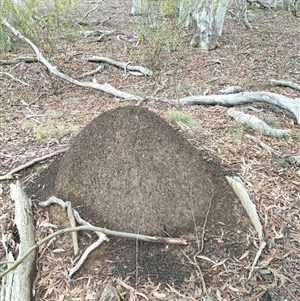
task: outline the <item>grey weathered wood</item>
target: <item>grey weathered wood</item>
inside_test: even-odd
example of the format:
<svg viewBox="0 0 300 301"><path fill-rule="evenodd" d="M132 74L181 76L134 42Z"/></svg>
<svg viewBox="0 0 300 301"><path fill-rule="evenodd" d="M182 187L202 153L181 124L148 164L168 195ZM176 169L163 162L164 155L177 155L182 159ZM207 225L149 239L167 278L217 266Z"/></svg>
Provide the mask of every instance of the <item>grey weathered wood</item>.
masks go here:
<svg viewBox="0 0 300 301"><path fill-rule="evenodd" d="M231 106L243 104L253 102L262 102L274 105L282 108L292 113L296 118L298 124L300 124L300 98L289 98L285 96L279 94L267 92L245 92L241 93L226 95L215 95L195 96L191 96L183 98L176 100L171 100L167 102L173 103L177 103L183 105L194 105L198 104L205 105L214 105Z"/></svg>
<svg viewBox="0 0 300 301"><path fill-rule="evenodd" d="M20 265L3 277L1 293L1 301L28 301L32 300L32 286L35 274L35 267L36 251L34 250ZM31 202L22 189L21 184L18 180L16 184L17 185L11 184L11 193L12 197L15 202L15 221L19 234L20 239L19 252L17 259L21 257L27 250L35 244L33 217L31 207L32 206ZM14 261L13 253L7 252L6 260L10 262ZM8 267L11 265L11 262Z"/></svg>

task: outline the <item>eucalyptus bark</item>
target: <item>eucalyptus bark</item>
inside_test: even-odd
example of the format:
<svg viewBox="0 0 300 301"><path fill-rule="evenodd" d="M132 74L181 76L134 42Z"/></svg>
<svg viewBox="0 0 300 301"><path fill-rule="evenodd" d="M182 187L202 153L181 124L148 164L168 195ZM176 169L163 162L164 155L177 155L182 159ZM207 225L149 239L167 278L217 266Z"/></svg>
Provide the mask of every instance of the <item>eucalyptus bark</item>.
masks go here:
<svg viewBox="0 0 300 301"><path fill-rule="evenodd" d="M19 253L17 259L15 260L13 255L7 246L5 246L7 261L10 262L7 267L8 269L25 254L27 250L35 245L34 224L32 212L31 208L32 204L30 199L25 194L21 187L21 183L18 181L15 185L11 183L11 193L12 197L15 202L15 221L18 231L20 239L19 250L18 248ZM7 274L3 278L1 292L1 301L20 301L18 300L28 301L32 300L32 286L35 275L35 268L36 250L34 249L21 264Z"/></svg>
<svg viewBox="0 0 300 301"><path fill-rule="evenodd" d="M142 13L142 0L133 0L133 6L132 4L131 14L134 15L138 15Z"/></svg>
<svg viewBox="0 0 300 301"><path fill-rule="evenodd" d="M191 46L195 47L199 47L204 50L209 51L215 49L218 45L218 38L221 36L224 22L225 15L228 4L228 0L213 0L209 1L201 0L197 0L196 9L192 13L192 18L194 22L195 26L195 31L191 42Z"/></svg>

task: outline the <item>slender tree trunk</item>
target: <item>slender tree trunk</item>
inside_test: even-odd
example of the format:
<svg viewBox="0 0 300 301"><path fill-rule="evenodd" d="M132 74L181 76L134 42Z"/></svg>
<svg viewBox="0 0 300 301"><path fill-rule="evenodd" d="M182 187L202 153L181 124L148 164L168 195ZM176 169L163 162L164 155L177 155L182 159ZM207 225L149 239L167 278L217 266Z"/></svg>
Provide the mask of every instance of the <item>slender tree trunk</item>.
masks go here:
<svg viewBox="0 0 300 301"><path fill-rule="evenodd" d="M138 15L142 13L142 0L133 0L133 6L132 4L131 14L134 15Z"/></svg>
<svg viewBox="0 0 300 301"><path fill-rule="evenodd" d="M181 0L179 4L179 23L180 27L184 28L188 28L190 23L190 17L191 13L193 10L193 8L195 0Z"/></svg>
<svg viewBox="0 0 300 301"><path fill-rule="evenodd" d="M277 4L277 0L269 0L268 3L270 7L275 8L276 8Z"/></svg>
<svg viewBox="0 0 300 301"><path fill-rule="evenodd" d="M192 12L192 17L195 24L195 32L191 42L192 47L200 47L204 50L212 50L218 47L218 37L221 36L224 22L225 15L228 4L228 0L212 0L208 1L202 0L197 0L197 9Z"/></svg>
<svg viewBox="0 0 300 301"><path fill-rule="evenodd" d="M291 10L294 0L282 0L282 9L286 11L291 11Z"/></svg>

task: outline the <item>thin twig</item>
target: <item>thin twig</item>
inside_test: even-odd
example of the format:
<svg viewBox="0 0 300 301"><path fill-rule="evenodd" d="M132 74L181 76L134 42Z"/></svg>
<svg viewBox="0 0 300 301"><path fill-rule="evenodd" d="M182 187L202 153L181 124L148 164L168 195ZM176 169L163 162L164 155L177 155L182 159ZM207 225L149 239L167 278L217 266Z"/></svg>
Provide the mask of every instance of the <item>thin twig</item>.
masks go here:
<svg viewBox="0 0 300 301"><path fill-rule="evenodd" d="M26 251L23 256L22 256L12 265L10 267L0 274L0 278L1 278L14 269L33 251L46 242L59 235L75 231L92 231L101 232L105 234L115 236L133 239L137 239L150 242L157 243L173 244L180 245L187 245L186 241L180 238L174 238L156 237L143 235L132 233L115 231L104 228L84 225L84 226L66 228L55 232L42 239L35 244Z"/></svg>
<svg viewBox="0 0 300 301"><path fill-rule="evenodd" d="M0 76L2 74L7 76L14 80L15 81L16 81L22 84L27 86L31 86L31 85L25 82L14 77L10 74L6 72L0 72Z"/></svg>
<svg viewBox="0 0 300 301"><path fill-rule="evenodd" d="M0 181L6 180L13 179L13 175L18 172L39 162L45 160L54 156L59 155L64 152L68 150L66 149L64 149L41 157L33 159L33 160L16 168L12 170L8 173L6 175L0 176Z"/></svg>
<svg viewBox="0 0 300 301"><path fill-rule="evenodd" d="M103 0L102 0L98 1L98 2L95 7L88 11L86 13L82 19L79 23L79 25L81 21L82 23L87 17L90 13L97 9L100 4Z"/></svg>

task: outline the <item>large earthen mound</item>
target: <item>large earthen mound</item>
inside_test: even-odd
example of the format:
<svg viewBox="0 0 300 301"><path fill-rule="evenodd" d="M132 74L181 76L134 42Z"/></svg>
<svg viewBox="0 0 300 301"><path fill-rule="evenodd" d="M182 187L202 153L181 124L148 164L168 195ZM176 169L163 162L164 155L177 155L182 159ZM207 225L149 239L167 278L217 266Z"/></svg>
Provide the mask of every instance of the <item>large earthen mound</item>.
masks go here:
<svg viewBox="0 0 300 301"><path fill-rule="evenodd" d="M196 233L201 233L204 222L206 219L206 232L217 236L223 226L229 234L245 228L246 220L234 193L227 183L220 165L216 162L204 159L200 152L189 143L182 135L156 114L146 109L139 107L128 106L118 108L101 114L81 131L68 151L61 158L57 158L48 169L28 190L37 199L44 200L53 195L72 202L85 219L90 220L94 224L114 230L161 236L186 237L196 242ZM162 263L156 258L161 258L166 264L168 258L161 248L147 245L140 248L140 265L143 261L145 276L162 269ZM125 256L124 249L118 261L125 260L120 266L135 270L135 256ZM168 274L175 279L178 269L168 262ZM135 253L136 247L129 244L130 253ZM114 243L105 252L111 254ZM169 259L177 260L173 253ZM208 219L205 217L209 209ZM142 259L144 251L146 259Z"/></svg>

